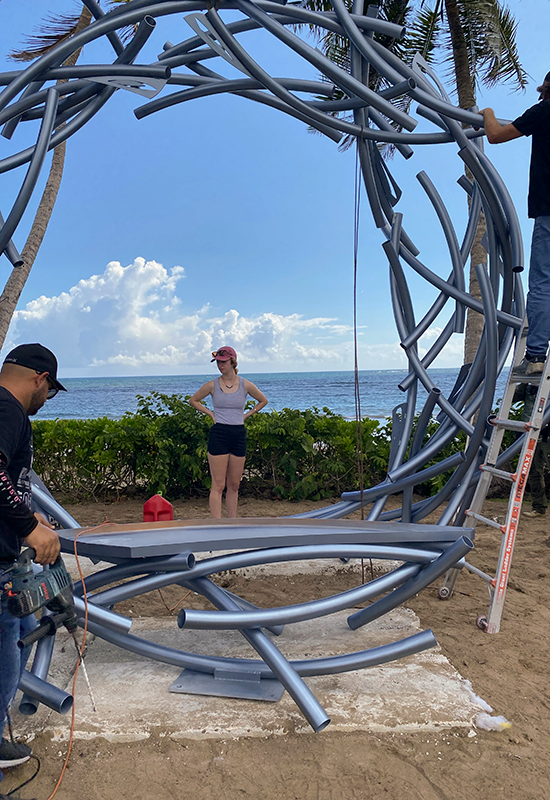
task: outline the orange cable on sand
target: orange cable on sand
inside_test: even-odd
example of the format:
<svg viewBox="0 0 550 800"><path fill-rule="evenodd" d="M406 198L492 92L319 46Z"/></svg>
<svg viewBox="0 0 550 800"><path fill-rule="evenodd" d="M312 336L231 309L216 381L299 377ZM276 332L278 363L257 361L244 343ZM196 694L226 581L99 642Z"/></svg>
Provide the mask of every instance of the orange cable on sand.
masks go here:
<svg viewBox="0 0 550 800"><path fill-rule="evenodd" d="M82 583L85 608L85 613L83 635L82 643L80 648L79 657L74 674L72 692L74 698L76 690L76 683L80 665L82 661L86 643L88 619L88 606L87 595L84 576L81 567L77 550L77 540L81 536L105 525L111 523L105 520L98 525L83 529L75 536L74 543L74 552L80 577ZM74 736L75 720L75 704L73 701L68 750L65 759L62 770L54 789L47 800L52 800L57 792L60 786L65 773L72 750Z"/></svg>

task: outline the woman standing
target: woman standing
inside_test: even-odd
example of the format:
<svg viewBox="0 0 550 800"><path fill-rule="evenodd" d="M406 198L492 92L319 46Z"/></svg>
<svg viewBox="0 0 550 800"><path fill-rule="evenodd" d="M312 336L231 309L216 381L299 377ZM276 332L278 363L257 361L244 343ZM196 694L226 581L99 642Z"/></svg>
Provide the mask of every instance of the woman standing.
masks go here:
<svg viewBox="0 0 550 800"><path fill-rule="evenodd" d="M221 375L217 378L204 384L188 401L197 410L211 417L214 423L210 431L208 443L208 458L212 482L212 486L209 498L209 506L212 517L221 518L222 495L225 487L227 516L234 519L237 515L238 491L244 468L246 452L246 430L243 421L260 410L268 403L267 399L259 389L251 382L238 376L237 355L233 348L226 346L212 353ZM248 393L257 401L253 408L244 413L244 408ZM200 401L209 395L213 397L214 412L206 407Z"/></svg>

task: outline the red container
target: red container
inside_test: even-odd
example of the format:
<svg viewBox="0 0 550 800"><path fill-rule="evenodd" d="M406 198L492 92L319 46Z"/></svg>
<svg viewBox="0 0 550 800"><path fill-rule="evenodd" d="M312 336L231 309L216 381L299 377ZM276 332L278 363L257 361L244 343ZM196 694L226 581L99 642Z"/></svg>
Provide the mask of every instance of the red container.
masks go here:
<svg viewBox="0 0 550 800"><path fill-rule="evenodd" d="M146 501L143 507L143 521L146 522L173 520L173 505L160 495L156 494Z"/></svg>

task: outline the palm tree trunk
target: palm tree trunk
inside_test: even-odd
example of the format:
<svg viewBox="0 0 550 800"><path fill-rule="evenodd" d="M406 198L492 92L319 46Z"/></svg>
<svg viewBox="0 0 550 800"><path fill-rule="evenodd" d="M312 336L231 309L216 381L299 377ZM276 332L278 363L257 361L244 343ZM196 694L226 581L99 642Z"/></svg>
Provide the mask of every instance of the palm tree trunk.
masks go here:
<svg viewBox="0 0 550 800"><path fill-rule="evenodd" d="M456 0L445 0L445 8L451 39L454 67L459 103L460 107L467 109L476 105L474 86L471 74L467 47L458 7ZM486 230L486 222L481 214L470 256L469 292L475 299L481 299L481 294L475 268L479 264L487 264L487 253L481 244L481 240ZM464 363L471 363L477 351L481 337L484 321L483 315L468 308L467 313L464 346Z"/></svg>
<svg viewBox="0 0 550 800"><path fill-rule="evenodd" d="M49 176L34 219L32 226L21 255L23 262L21 266L13 268L0 297L0 347L3 346L14 312L43 240L53 211L63 174L66 146L66 142L61 142L54 150Z"/></svg>
<svg viewBox="0 0 550 800"><path fill-rule="evenodd" d="M23 262L22 266L13 268L0 297L0 348L3 346L14 312L43 240L55 205L63 174L66 149L66 142L61 142L54 150L47 182L42 196L28 237L21 254ZM90 11L84 6L74 33L78 33L90 24L92 16ZM77 61L81 51L77 50L65 61L63 65L74 65Z"/></svg>

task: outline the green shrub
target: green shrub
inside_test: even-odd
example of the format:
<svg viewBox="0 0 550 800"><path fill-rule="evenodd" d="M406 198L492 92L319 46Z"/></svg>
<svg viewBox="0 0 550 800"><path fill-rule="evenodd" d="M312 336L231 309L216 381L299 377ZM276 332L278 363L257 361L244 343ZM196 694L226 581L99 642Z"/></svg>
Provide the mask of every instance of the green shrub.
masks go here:
<svg viewBox="0 0 550 800"><path fill-rule="evenodd" d="M149 494L160 492L170 499L206 495L211 485L207 457L207 442L211 419L192 408L182 395L168 395L154 392L145 397L139 396L136 414L127 413L120 419L61 420L33 421L36 471L52 491L77 499L141 492ZM253 415L247 422L248 450L241 491L246 495L291 499L324 499L359 488L356 423L332 412L327 408L302 410L286 409ZM391 424L365 418L360 425L365 489L384 480L390 451ZM463 437L457 437L436 460L464 447ZM439 477L424 487L426 493L438 489ZM428 438L436 427L434 423L427 433Z"/></svg>

